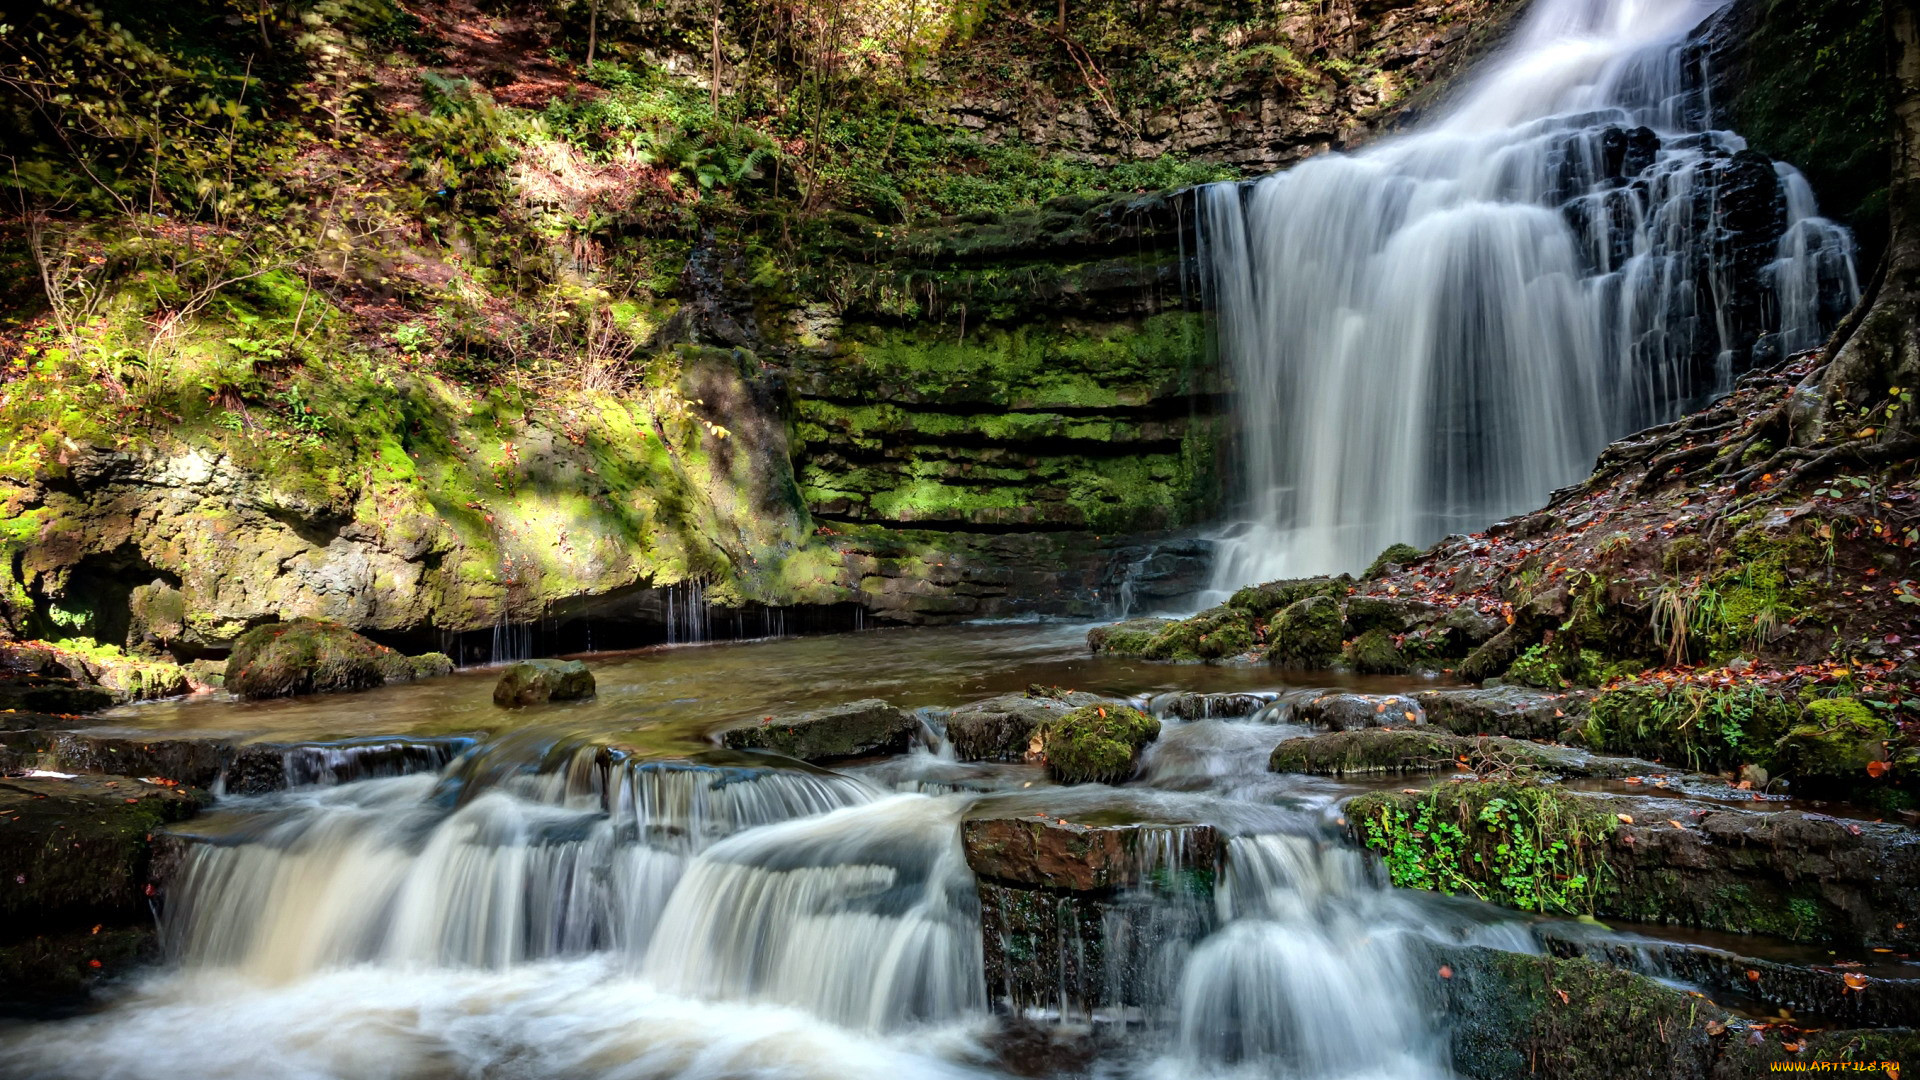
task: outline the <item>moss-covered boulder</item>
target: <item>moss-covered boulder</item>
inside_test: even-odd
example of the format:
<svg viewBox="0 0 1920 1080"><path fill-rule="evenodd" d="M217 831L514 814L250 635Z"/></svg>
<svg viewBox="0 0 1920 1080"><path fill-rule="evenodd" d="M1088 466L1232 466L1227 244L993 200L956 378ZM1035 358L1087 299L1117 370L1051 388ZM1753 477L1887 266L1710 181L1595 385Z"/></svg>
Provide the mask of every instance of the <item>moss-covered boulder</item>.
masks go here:
<svg viewBox="0 0 1920 1080"><path fill-rule="evenodd" d="M946 718L946 734L957 758L963 761L1018 761L1040 752L1039 737L1044 726L1079 707L1100 702L1097 696L1080 692L1035 694L1030 693L1002 695L956 708Z"/></svg>
<svg viewBox="0 0 1920 1080"><path fill-rule="evenodd" d="M1041 738L1049 775L1064 783L1116 783L1132 776L1143 748L1160 734L1160 721L1124 704L1085 705L1048 723Z"/></svg>
<svg viewBox="0 0 1920 1080"><path fill-rule="evenodd" d="M493 703L501 707L514 708L551 702L581 700L594 696L597 687L594 677L584 663L577 660L538 659L511 663L503 670L492 695Z"/></svg>
<svg viewBox="0 0 1920 1080"><path fill-rule="evenodd" d="M1370 580L1396 571L1420 558L1424 553L1422 549L1403 543L1396 543L1383 550L1372 562L1362 576L1362 580Z"/></svg>
<svg viewBox="0 0 1920 1080"><path fill-rule="evenodd" d="M1088 631L1087 640L1089 648L1093 653L1104 653L1115 656L1141 656L1158 635L1176 624L1175 620L1157 617L1132 619L1118 623L1096 627Z"/></svg>
<svg viewBox="0 0 1920 1080"><path fill-rule="evenodd" d="M905 752L918 726L912 716L880 699L866 699L831 707L792 714L766 716L722 730L718 737L727 748L766 750L812 762L826 762L877 754Z"/></svg>
<svg viewBox="0 0 1920 1080"><path fill-rule="evenodd" d="M391 681L407 681L442 669L445 656L429 653L418 668L407 656L363 637L340 623L312 618L299 618L286 622L263 625L246 631L236 640L225 670L225 689L242 698L267 698L320 692L353 691L376 687Z"/></svg>
<svg viewBox="0 0 1920 1080"><path fill-rule="evenodd" d="M1865 779L1872 764L1887 760L1886 742L1894 735L1889 721L1873 712L1865 703L1850 697L1816 699L1806 704L1799 720L1776 742L1770 768L1783 770L1792 775L1812 779Z"/></svg>
<svg viewBox="0 0 1920 1080"><path fill-rule="evenodd" d="M114 704L111 693L75 677L67 667L61 664L52 650L33 646L0 645L0 711L12 713L59 714L71 715L96 711Z"/></svg>
<svg viewBox="0 0 1920 1080"><path fill-rule="evenodd" d="M1338 660L1343 650L1343 614L1340 602L1332 596L1321 593L1304 597L1281 609L1269 628L1269 662L1277 666L1296 669L1328 668Z"/></svg>
<svg viewBox="0 0 1920 1080"><path fill-rule="evenodd" d="M1487 771L1555 773L1576 771L1567 752L1520 740L1497 737L1469 737L1428 730L1391 730L1368 728L1286 740L1274 747L1269 762L1270 771L1340 776L1385 773L1455 772L1459 766L1477 772Z"/></svg>
<svg viewBox="0 0 1920 1080"><path fill-rule="evenodd" d="M1148 642L1141 654L1144 659L1167 661L1200 661L1227 658L1239 655L1251 649L1254 643L1251 617L1243 611L1223 605L1166 626Z"/></svg>
<svg viewBox="0 0 1920 1080"><path fill-rule="evenodd" d="M129 594L129 626L126 645L131 652L148 655L159 655L171 645L185 638L188 605L184 594L163 580L156 580L148 584L136 587Z"/></svg>
<svg viewBox="0 0 1920 1080"><path fill-rule="evenodd" d="M1297 723L1338 731L1366 728L1419 726L1426 722L1421 706L1410 697L1399 695L1378 695L1328 691L1314 692L1292 692L1282 698L1293 704L1292 720Z"/></svg>
<svg viewBox="0 0 1920 1080"><path fill-rule="evenodd" d="M1236 591L1228 602L1228 606L1247 612L1257 620L1266 620L1278 611L1309 597L1324 596L1337 599L1345 596L1354 580L1346 575L1295 579L1287 579L1244 587Z"/></svg>
<svg viewBox="0 0 1920 1080"><path fill-rule="evenodd" d="M1345 644L1341 658L1342 664L1356 672L1364 674L1400 674L1412 670L1413 664L1394 639L1394 635L1383 629L1376 628L1365 632Z"/></svg>

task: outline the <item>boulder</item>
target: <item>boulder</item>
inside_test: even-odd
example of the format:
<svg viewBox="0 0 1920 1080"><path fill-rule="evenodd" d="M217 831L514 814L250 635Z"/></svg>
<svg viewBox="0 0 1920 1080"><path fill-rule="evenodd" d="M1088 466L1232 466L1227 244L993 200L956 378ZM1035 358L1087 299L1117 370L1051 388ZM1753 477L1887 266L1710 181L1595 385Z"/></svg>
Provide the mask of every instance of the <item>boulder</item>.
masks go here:
<svg viewBox="0 0 1920 1080"><path fill-rule="evenodd" d="M718 738L727 748L766 750L812 762L830 761L886 753L901 752L908 748L917 726L912 716L880 699L866 699L835 706L788 715L772 715L722 730Z"/></svg>
<svg viewBox="0 0 1920 1080"><path fill-rule="evenodd" d="M115 702L111 694L74 676L49 649L17 646L0 646L0 710L49 714L77 714L93 712L109 707Z"/></svg>
<svg viewBox="0 0 1920 1080"><path fill-rule="evenodd" d="M235 642L225 670L225 689L242 698L265 698L321 692L361 690L418 677L421 672L408 657L368 639L337 622L303 617L286 622L263 625L244 632ZM427 662L425 670L438 670L438 663Z"/></svg>
<svg viewBox="0 0 1920 1080"><path fill-rule="evenodd" d="M1018 761L1039 750L1036 741L1042 728L1049 722L1065 715L1077 707L1098 702L1098 696L1084 693L1036 696L1031 691L1025 694L1006 694L956 708L946 718L946 733L957 757L964 761Z"/></svg>
<svg viewBox="0 0 1920 1080"><path fill-rule="evenodd" d="M1427 722L1423 707L1411 697L1396 695L1377 695L1337 692L1321 692L1294 700L1293 722L1339 731L1362 728L1419 726Z"/></svg>
<svg viewBox="0 0 1920 1080"><path fill-rule="evenodd" d="M1461 735L1493 734L1521 738L1554 739L1570 728L1577 727L1592 695L1584 693L1556 693L1515 686L1426 690L1412 695L1425 713L1429 723Z"/></svg>
<svg viewBox="0 0 1920 1080"><path fill-rule="evenodd" d="M1522 770L1574 774L1577 753L1501 737L1470 738L1431 730L1389 730L1366 728L1282 741L1274 748L1269 761L1270 771L1336 776L1375 773L1454 772L1462 763L1475 772L1491 769Z"/></svg>
<svg viewBox="0 0 1920 1080"><path fill-rule="evenodd" d="M1175 851L1179 866L1212 868L1221 842L1213 826L1186 824L1085 825L1037 814L1023 817L997 816L966 820L961 829L967 863L977 876L1016 886L1087 892L1140 886L1156 870L1164 869L1166 851Z"/></svg>
<svg viewBox="0 0 1920 1080"><path fill-rule="evenodd" d="M181 640L186 634L187 603L184 594L163 580L156 579L149 584L135 587L129 595L130 620L127 641L129 651L143 655L160 656L171 645Z"/></svg>
<svg viewBox="0 0 1920 1080"><path fill-rule="evenodd" d="M1090 629L1087 635L1088 648L1095 653L1105 653L1116 656L1140 656L1160 633L1169 627L1176 625L1176 621L1164 618L1139 618Z"/></svg>
<svg viewBox="0 0 1920 1080"><path fill-rule="evenodd" d="M1315 594L1296 601L1279 611L1269 629L1269 662L1277 666L1298 669L1327 668L1339 658L1343 645L1343 615L1340 601L1329 595Z"/></svg>
<svg viewBox="0 0 1920 1080"><path fill-rule="evenodd" d="M1153 707L1162 714L1189 721L1212 719L1239 719L1256 715L1273 700L1272 694L1226 692L1212 693L1178 692L1154 700Z"/></svg>
<svg viewBox="0 0 1920 1080"><path fill-rule="evenodd" d="M575 660L540 659L511 663L504 668L493 692L493 702L500 707L514 708L556 701L573 701L592 697L596 691L595 678L583 662Z"/></svg>
<svg viewBox="0 0 1920 1080"><path fill-rule="evenodd" d="M1134 708L1116 704L1091 704L1080 707L1048 723L1042 732L1042 747L1050 777L1064 783L1116 783L1132 777L1142 751L1159 734L1161 722Z"/></svg>

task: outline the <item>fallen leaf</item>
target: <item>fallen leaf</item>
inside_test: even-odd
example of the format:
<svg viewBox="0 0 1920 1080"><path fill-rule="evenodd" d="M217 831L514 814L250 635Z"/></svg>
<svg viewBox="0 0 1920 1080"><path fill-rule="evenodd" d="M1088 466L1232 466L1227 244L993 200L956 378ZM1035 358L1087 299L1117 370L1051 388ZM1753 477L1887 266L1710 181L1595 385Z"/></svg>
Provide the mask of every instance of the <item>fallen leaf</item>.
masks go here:
<svg viewBox="0 0 1920 1080"><path fill-rule="evenodd" d="M1634 819L1628 814L1621 813L1616 815L1617 818L1621 823L1630 825L1634 823Z"/></svg>
<svg viewBox="0 0 1920 1080"><path fill-rule="evenodd" d="M1805 1043L1801 1041L1783 1043L1782 1049L1790 1053L1800 1053L1805 1047Z"/></svg>
<svg viewBox="0 0 1920 1080"><path fill-rule="evenodd" d="M1862 974L1847 972L1842 977L1846 990L1855 991L1863 991L1868 983L1867 977Z"/></svg>
<svg viewBox="0 0 1920 1080"><path fill-rule="evenodd" d="M1680 821L1672 819L1668 819L1667 823L1676 828L1684 828L1684 825Z"/></svg>
<svg viewBox="0 0 1920 1080"><path fill-rule="evenodd" d="M1745 975L1748 981L1757 983L1761 978L1761 974L1758 970L1752 969L1747 969Z"/></svg>
<svg viewBox="0 0 1920 1080"><path fill-rule="evenodd" d="M1442 964L1438 970L1438 976L1444 979L1451 979L1453 976L1453 971L1449 965Z"/></svg>
<svg viewBox="0 0 1920 1080"><path fill-rule="evenodd" d="M1727 1027L1725 1023L1716 1020L1709 1020L1705 1026L1705 1029L1710 1036L1718 1036L1726 1033Z"/></svg>
<svg viewBox="0 0 1920 1080"><path fill-rule="evenodd" d="M1869 761L1866 766L1866 771L1870 777L1877 779L1886 775L1890 768L1886 761Z"/></svg>
<svg viewBox="0 0 1920 1080"><path fill-rule="evenodd" d="M1570 1004L1570 996L1565 990L1557 989L1554 991L1559 997L1563 1004Z"/></svg>

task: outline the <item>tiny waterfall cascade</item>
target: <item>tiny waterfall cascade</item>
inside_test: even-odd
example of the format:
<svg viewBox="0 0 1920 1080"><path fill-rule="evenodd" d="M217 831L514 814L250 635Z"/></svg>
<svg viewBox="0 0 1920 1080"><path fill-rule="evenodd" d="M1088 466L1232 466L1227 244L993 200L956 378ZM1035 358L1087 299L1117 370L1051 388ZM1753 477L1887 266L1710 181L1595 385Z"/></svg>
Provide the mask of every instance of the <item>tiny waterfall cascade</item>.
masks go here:
<svg viewBox="0 0 1920 1080"><path fill-rule="evenodd" d="M667 586L664 590L664 619L668 644L688 644L703 643L710 640L710 623L711 609L706 596L705 582L701 580L690 580L680 584Z"/></svg>
<svg viewBox="0 0 1920 1080"><path fill-rule="evenodd" d="M1272 834L1231 840L1215 897L1221 929L1200 943L1187 963L1179 988L1178 1056L1194 1066L1259 1062L1281 1075L1307 1077L1359 1076L1448 1078L1446 1047L1428 1023L1426 1003L1418 1000L1409 944L1420 924L1371 879L1361 855L1306 835Z"/></svg>
<svg viewBox="0 0 1920 1080"><path fill-rule="evenodd" d="M1820 216L1803 175L1749 150L1736 133L1714 129L1704 63L1686 36L1721 5L1717 0L1537 0L1513 41L1436 123L1355 154L1328 154L1258 181L1203 188L1197 229L1207 300L1217 313L1220 351L1234 381L1242 437L1245 522L1222 540L1213 572L1216 589L1288 576L1356 570L1392 542L1427 543L1532 508L1553 489L1581 478L1605 441L1671 417L1726 389L1742 369L1815 346L1859 296L1850 234Z"/></svg>

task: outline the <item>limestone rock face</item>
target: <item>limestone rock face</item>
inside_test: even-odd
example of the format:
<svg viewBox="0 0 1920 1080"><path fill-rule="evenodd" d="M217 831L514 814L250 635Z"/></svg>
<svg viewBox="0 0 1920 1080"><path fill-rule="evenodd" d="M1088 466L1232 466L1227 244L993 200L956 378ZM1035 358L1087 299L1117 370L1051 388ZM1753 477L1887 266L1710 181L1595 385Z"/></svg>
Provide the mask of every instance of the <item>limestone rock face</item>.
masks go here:
<svg viewBox="0 0 1920 1080"><path fill-rule="evenodd" d="M878 699L866 699L846 704L793 714L763 717L722 731L719 738L727 748L767 750L812 762L830 761L906 750L915 730L915 720L897 707Z"/></svg>
<svg viewBox="0 0 1920 1080"><path fill-rule="evenodd" d="M574 660L540 659L512 663L505 668L493 692L493 700L496 705L512 708L558 701L580 700L594 696L597 688L594 677L583 662Z"/></svg>
<svg viewBox="0 0 1920 1080"><path fill-rule="evenodd" d="M256 627L239 636L228 661L224 679L227 690L242 698L264 698L321 692L361 690L450 669L450 661L437 654L427 654L419 663L392 649L375 643L340 624L324 620L304 618Z"/></svg>

